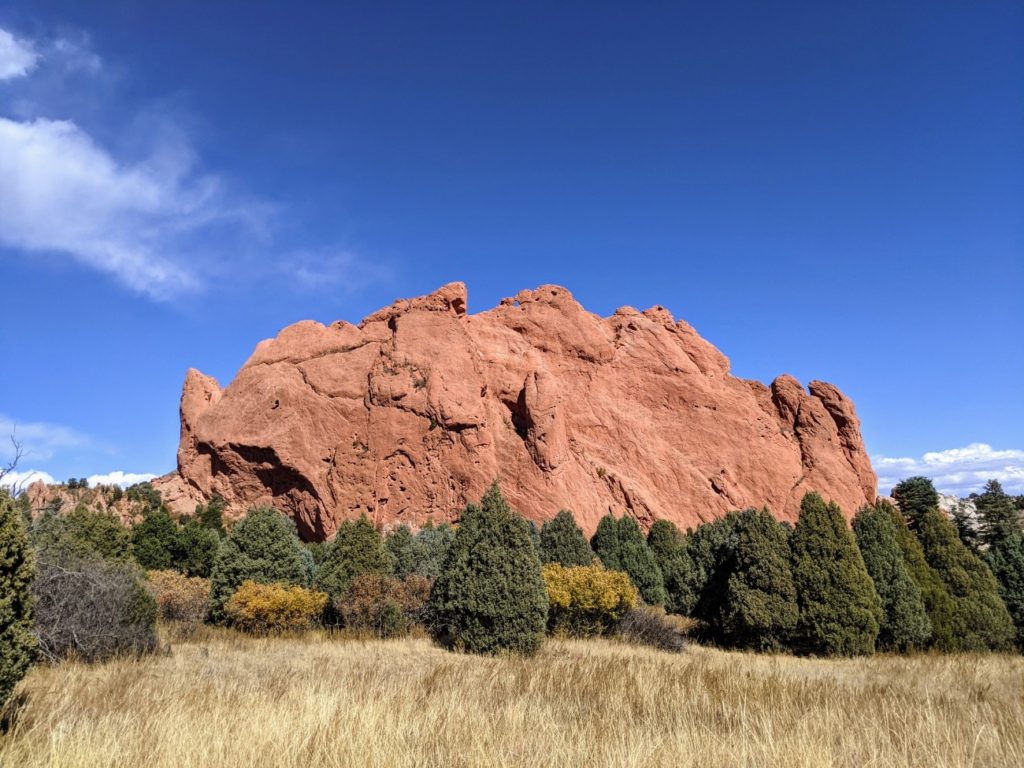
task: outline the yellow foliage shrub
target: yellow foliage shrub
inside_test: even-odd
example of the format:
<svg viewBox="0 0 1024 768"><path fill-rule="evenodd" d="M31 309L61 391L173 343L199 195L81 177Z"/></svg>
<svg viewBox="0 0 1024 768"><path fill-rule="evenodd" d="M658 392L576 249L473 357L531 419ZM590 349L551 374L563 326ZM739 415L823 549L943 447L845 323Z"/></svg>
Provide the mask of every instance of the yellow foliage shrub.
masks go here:
<svg viewBox="0 0 1024 768"><path fill-rule="evenodd" d="M148 586L157 603L158 615L161 620L180 622L187 625L199 625L204 619L208 609L210 590L210 581L204 578L188 577L174 570L158 570L147 572Z"/></svg>
<svg viewBox="0 0 1024 768"><path fill-rule="evenodd" d="M237 628L250 633L261 634L304 630L309 628L319 619L329 599L325 593L300 587L281 584L260 584L246 580L226 603L225 610L229 622Z"/></svg>
<svg viewBox="0 0 1024 768"><path fill-rule="evenodd" d="M587 566L565 567L554 562L543 567L543 574L549 598L549 631L580 636L596 635L605 632L629 610L637 605L638 594L627 574L617 571L606 570L599 564Z"/></svg>

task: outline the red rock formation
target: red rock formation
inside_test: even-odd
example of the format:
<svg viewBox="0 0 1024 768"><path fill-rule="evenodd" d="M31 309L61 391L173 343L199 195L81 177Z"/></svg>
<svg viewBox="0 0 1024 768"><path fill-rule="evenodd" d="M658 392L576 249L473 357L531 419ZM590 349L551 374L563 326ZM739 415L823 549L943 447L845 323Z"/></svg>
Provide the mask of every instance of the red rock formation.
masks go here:
<svg viewBox="0 0 1024 768"><path fill-rule="evenodd" d="M477 499L496 476L515 509L539 522L568 507L589 533L606 512L634 515L644 526L665 517L685 528L749 505L768 506L781 518L793 520L803 493L813 489L838 502L848 515L876 496L876 479L865 453L853 404L832 385L812 381L809 394L792 376L779 376L770 387L730 376L728 358L661 306L641 312L625 306L606 319L585 311L563 287L549 286L522 292L488 311L468 316L465 285L454 282L427 296L398 302L365 318L360 324L301 322L284 329L275 340L262 341L227 389L195 370L188 371L183 389L178 473L155 483L182 512L217 492L237 515L254 503L270 503L294 517L304 538L329 537L341 520L365 514L382 526L453 518L467 501Z"/></svg>

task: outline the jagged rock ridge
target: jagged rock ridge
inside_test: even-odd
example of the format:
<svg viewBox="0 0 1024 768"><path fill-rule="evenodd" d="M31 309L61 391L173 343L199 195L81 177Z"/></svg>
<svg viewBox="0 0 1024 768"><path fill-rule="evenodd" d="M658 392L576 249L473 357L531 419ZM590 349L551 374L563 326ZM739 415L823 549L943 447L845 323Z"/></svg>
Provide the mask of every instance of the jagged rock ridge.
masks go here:
<svg viewBox="0 0 1024 768"><path fill-rule="evenodd" d="M838 502L848 515L876 496L876 478L863 446L854 405L835 386L814 380L807 391L790 375L779 376L770 386L730 376L728 358L661 306L641 312L625 306L606 319L584 310L565 288L551 285L520 293L488 311L469 315L465 285L454 282L425 297L398 301L355 324L300 322L263 341L226 389L197 370L189 370L183 387L178 472L155 483L173 506L188 512L195 503L219 492L237 515L253 504L270 503L294 517L304 538L330 537L339 522L363 513L382 526L454 518L467 501L477 499L497 475L516 510L539 522L568 507L588 532L606 512L634 515L644 526L665 517L685 528L749 505L766 505L781 518L794 520L802 494L813 489Z"/></svg>

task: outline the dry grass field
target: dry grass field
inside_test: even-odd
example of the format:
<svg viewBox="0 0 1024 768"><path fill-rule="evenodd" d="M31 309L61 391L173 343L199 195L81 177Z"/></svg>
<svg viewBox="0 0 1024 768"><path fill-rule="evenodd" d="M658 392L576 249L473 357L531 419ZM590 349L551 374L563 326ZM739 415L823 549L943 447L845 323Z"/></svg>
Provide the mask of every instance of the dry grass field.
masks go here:
<svg viewBox="0 0 1024 768"><path fill-rule="evenodd" d="M0 764L5 768L89 768L104 767L195 768L202 766L376 766L635 766L766 767L773 766L920 766L924 768L1024 765L1024 660L1018 657L885 657L831 661L737 654L694 647L677 656L605 641L552 641L533 659L467 657L443 652L426 641L343 641L316 634L300 639L250 639L230 632L211 630L156 657L91 666L72 664L34 670L24 683L9 732L0 737Z"/></svg>

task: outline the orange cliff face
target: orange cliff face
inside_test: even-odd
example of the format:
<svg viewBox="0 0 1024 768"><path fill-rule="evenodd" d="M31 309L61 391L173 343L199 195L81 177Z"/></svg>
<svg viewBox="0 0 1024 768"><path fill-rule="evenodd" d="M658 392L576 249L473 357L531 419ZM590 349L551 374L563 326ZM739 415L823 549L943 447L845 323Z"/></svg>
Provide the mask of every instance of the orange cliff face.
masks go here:
<svg viewBox="0 0 1024 768"><path fill-rule="evenodd" d="M187 373L182 395L178 471L155 482L173 508L190 513L196 503L219 492L235 516L254 504L271 504L294 518L304 539L332 536L339 522L364 514L383 527L455 519L467 501L478 499L497 476L514 509L539 523L569 508L588 534L605 513L633 515L645 528L661 517L686 528L747 506L767 506L781 519L795 520L803 494L812 489L839 503L847 516L876 498L876 478L865 451L853 403L831 384L811 381L809 394L792 376L779 376L770 387L730 376L728 358L661 306L641 312L625 306L606 319L584 310L564 287L548 286L523 292L480 314L468 315L465 285L454 282L427 296L398 302L367 317L360 324L300 322L263 341L226 389L194 369Z"/></svg>

